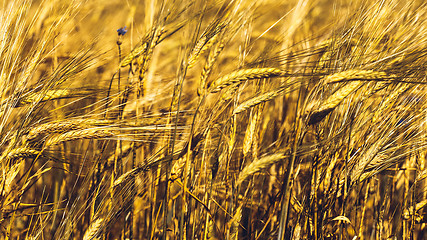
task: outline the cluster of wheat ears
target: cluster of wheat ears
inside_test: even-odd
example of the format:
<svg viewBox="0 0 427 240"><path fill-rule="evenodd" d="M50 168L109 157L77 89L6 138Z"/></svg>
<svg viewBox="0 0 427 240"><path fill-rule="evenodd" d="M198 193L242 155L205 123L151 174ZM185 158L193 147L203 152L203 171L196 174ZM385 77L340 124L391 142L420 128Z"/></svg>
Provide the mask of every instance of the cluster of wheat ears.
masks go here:
<svg viewBox="0 0 427 240"><path fill-rule="evenodd" d="M52 0L2 0L0 11L0 239L7 239L279 239L424 239L427 235L427 158L427 89L427 6L424 1L388 0L292 0L288 1L266 0L88 0L84 1Z"/></svg>

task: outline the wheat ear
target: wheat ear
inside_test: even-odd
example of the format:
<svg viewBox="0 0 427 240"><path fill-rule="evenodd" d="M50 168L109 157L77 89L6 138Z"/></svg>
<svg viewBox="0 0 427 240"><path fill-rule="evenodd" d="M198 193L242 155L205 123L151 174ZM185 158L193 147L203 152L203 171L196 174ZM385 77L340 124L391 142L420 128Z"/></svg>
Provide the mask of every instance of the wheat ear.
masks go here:
<svg viewBox="0 0 427 240"><path fill-rule="evenodd" d="M200 84L197 90L198 91L198 95L202 95L205 93L206 83L207 80L212 70L214 63L216 62L219 55L222 51L224 48L224 44L223 42L219 42L213 50L209 53L208 58L202 70L200 81Z"/></svg>
<svg viewBox="0 0 427 240"><path fill-rule="evenodd" d="M194 66L200 56L201 55L213 45L217 40L219 35L224 28L225 27L225 23L218 23L218 21L216 21L205 31L197 42L190 54L188 62L188 67L190 68Z"/></svg>
<svg viewBox="0 0 427 240"><path fill-rule="evenodd" d="M376 80L389 79L395 77L389 75L384 72L381 72L369 70L350 70L342 72L333 74L328 76L324 78L324 83L330 83L347 82L345 85L337 90L322 103L320 108L312 112L309 118L308 124L310 125L315 124L319 122L331 112L350 94L358 89L363 85L363 81L370 80Z"/></svg>
<svg viewBox="0 0 427 240"><path fill-rule="evenodd" d="M239 105L234 109L233 114L238 114L247 110L248 109L253 107L257 105L271 100L279 96L285 92L285 90L290 90L288 86L282 86L277 89L267 92L252 98L244 102Z"/></svg>
<svg viewBox="0 0 427 240"><path fill-rule="evenodd" d="M212 83L210 88L210 92L215 93L228 86L233 84L248 80L264 78L268 78L281 76L285 73L283 70L276 68L253 68L251 69L244 69L233 72L217 79Z"/></svg>
<svg viewBox="0 0 427 240"><path fill-rule="evenodd" d="M278 153L265 156L251 163L244 168L240 173L236 182L237 187L239 185L245 180L249 177L256 173L266 169L270 167L272 165L286 158L288 156L284 153L287 151L281 151L281 153Z"/></svg>
<svg viewBox="0 0 427 240"><path fill-rule="evenodd" d="M82 129L87 128L87 125L83 124L84 123L83 119L82 121L73 121L61 122L49 123L43 124L31 129L27 135L26 136L26 140L29 141L33 141L39 139L41 136L54 133L59 133L66 132L72 130Z"/></svg>
<svg viewBox="0 0 427 240"><path fill-rule="evenodd" d="M19 158L30 158L38 156L41 152L37 150L22 147L20 148L16 148L9 152L6 157L7 160L11 160Z"/></svg>
<svg viewBox="0 0 427 240"><path fill-rule="evenodd" d="M46 146L51 146L59 144L63 142L72 141L82 139L96 139L113 137L115 135L114 134L110 132L105 130L93 129L87 129L85 130L76 130L67 132L50 138L46 140L45 145Z"/></svg>
<svg viewBox="0 0 427 240"><path fill-rule="evenodd" d="M104 218L98 218L90 224L83 237L83 240L89 240L98 239L99 236L101 232L101 228L104 222Z"/></svg>

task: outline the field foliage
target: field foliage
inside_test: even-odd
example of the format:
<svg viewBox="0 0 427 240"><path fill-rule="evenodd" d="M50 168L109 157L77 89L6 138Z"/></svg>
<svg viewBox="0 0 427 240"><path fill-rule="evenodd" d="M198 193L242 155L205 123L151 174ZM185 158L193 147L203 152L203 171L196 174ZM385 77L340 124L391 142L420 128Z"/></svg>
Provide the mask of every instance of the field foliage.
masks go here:
<svg viewBox="0 0 427 240"><path fill-rule="evenodd" d="M427 42L427 5L421 0L355 0L259 0L81 0L2 0L0 13L0 239L276 239L423 239L427 237L425 206L427 202L427 118L426 90Z"/></svg>

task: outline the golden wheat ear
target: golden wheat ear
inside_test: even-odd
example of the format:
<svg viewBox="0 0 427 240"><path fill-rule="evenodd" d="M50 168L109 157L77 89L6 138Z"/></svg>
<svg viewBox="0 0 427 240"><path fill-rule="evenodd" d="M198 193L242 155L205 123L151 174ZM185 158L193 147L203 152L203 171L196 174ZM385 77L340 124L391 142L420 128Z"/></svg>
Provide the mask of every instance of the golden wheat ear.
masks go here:
<svg viewBox="0 0 427 240"><path fill-rule="evenodd" d="M265 78L279 77L285 75L285 71L277 68L253 68L251 69L244 69L235 71L217 79L209 85L210 91L211 93L215 93L228 86L242 82L248 80L260 79Z"/></svg>
<svg viewBox="0 0 427 240"><path fill-rule="evenodd" d="M309 115L307 124L312 125L317 123L321 121L330 113L348 96L352 93L356 91L363 86L365 81L387 81L392 79L396 77L395 75L391 75L381 71L365 70L357 70L354 69L345 71L326 76L323 81L327 84L332 84L336 83L345 82L346 84L337 90L324 101L322 103L319 108L311 112Z"/></svg>

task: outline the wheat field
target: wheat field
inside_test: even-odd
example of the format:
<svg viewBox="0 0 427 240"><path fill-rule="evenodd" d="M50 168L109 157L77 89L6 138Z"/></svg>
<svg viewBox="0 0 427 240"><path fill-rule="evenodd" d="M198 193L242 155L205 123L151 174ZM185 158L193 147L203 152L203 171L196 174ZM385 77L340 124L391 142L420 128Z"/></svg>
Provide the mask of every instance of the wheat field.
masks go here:
<svg viewBox="0 0 427 240"><path fill-rule="evenodd" d="M427 2L414 0L259 0L0 0L0 151L0 239L190 239L251 240L274 239L427 239L427 89Z"/></svg>

